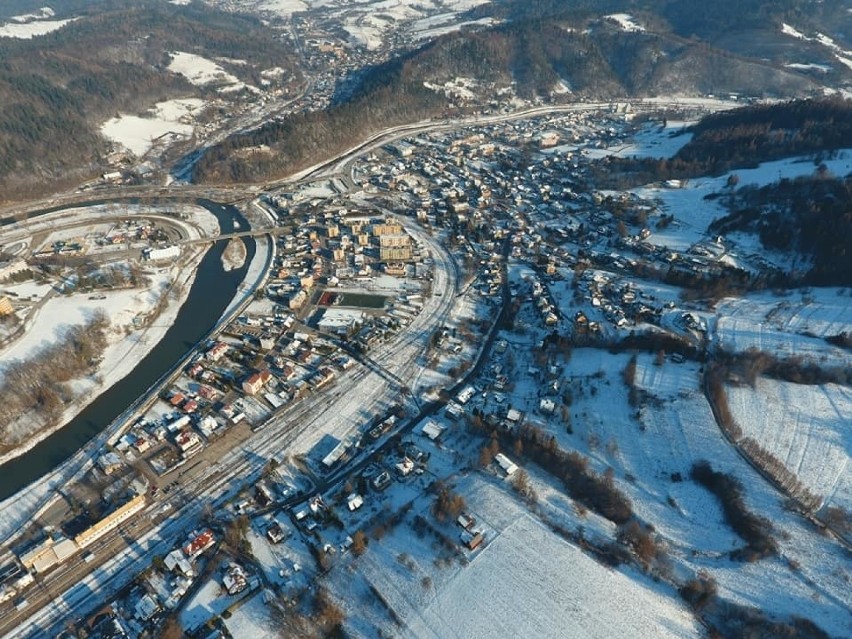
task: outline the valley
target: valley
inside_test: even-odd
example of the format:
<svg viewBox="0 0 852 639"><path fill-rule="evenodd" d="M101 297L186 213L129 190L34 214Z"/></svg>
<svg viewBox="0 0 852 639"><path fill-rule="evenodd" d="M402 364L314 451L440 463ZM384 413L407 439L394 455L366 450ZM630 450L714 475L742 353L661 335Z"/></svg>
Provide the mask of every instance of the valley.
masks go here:
<svg viewBox="0 0 852 639"><path fill-rule="evenodd" d="M22 0L0 16L0 86L17 106L0 115L0 151L29 148L0 175L9 186L0 215L0 434L4 455L0 499L0 635L7 637L317 637L608 636L841 638L851 634L849 461L850 383L849 181L852 170L848 10L831 0L808 12L802 3L597 2L340 2L241 0L178 3L72 2L49 11ZM84 122L60 159L41 147L69 122ZM82 70L92 78L114 77L99 96ZM37 112L46 124L33 128L23 114ZM39 50L28 77L22 60Z"/></svg>

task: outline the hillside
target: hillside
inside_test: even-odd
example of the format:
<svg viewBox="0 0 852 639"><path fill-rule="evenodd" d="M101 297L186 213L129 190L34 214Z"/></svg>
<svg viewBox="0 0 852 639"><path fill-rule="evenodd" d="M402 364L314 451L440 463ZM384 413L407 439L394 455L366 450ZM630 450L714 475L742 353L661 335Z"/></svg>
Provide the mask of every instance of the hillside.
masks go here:
<svg viewBox="0 0 852 639"><path fill-rule="evenodd" d="M164 2L141 2L111 1L89 4L91 8L72 15L76 20L53 32L35 39L0 38L0 182L0 186L7 195L23 195L47 182L74 184L100 169L103 156L111 149L97 131L104 121L120 111L140 113L158 101L176 97L204 97L212 88L193 85L188 79L168 69L172 51L185 51L202 56L236 61L232 64L221 63L229 72L248 84L259 83L259 69L274 67L295 70L289 46L275 39L259 20L190 5L180 6Z"/></svg>
<svg viewBox="0 0 852 639"><path fill-rule="evenodd" d="M609 99L627 96L702 95L712 92L745 92L755 95L801 95L816 90L817 85L803 75L758 62L733 59L708 49L699 42L686 42L649 33L625 32L607 23L588 31L579 31L562 24L534 20L509 23L480 31L449 34L361 74L356 85L324 111L297 114L281 121L272 122L251 133L235 136L209 151L196 167L195 180L201 182L266 180L297 170L317 161L316 149L322 149L327 157L346 148L381 128L457 112L473 105L487 106L514 94L523 99L545 100Z"/></svg>
<svg viewBox="0 0 852 639"><path fill-rule="evenodd" d="M765 162L814 153L824 153L852 147L852 100L834 97L749 106L708 116L684 132L693 133L692 138L671 158L608 157L596 166L596 175L603 183L616 188L672 179L686 179L706 175L720 175L728 171L753 167Z"/></svg>
<svg viewBox="0 0 852 639"><path fill-rule="evenodd" d="M732 166L768 161L807 153L852 147L852 100L834 98L795 101L779 104L753 106L729 112L710 115L690 129L695 137L678 152L675 158L687 162L699 162L713 160L721 165Z"/></svg>
<svg viewBox="0 0 852 639"><path fill-rule="evenodd" d="M731 214L711 224L710 232L724 234L739 231L757 234L764 248L788 253L796 252L811 258L812 267L806 275L806 283L819 286L852 286L852 253L848 250L852 243L852 175L838 179L816 166L815 175L794 180L785 180L762 187L748 186L738 190L730 199Z"/></svg>
<svg viewBox="0 0 852 639"><path fill-rule="evenodd" d="M846 18L848 3L843 0L828 0L817 2L809 0L719 0L713 3L702 0L575 0L569 3L562 0L540 0L533 3L522 0L511 0L510 2L485 6L478 9L478 13L492 13L512 19L582 20L608 14L629 13L641 21L649 21L659 27L671 29L672 33L686 38L697 37L714 43L721 39L727 40L731 33L767 28L784 20L797 22L816 28L836 26Z"/></svg>

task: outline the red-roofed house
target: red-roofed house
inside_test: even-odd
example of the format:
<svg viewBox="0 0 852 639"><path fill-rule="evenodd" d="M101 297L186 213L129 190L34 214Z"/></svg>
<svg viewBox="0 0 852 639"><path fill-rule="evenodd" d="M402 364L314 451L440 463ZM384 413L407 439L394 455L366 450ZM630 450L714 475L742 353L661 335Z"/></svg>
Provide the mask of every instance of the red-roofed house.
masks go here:
<svg viewBox="0 0 852 639"><path fill-rule="evenodd" d="M219 360L228 350L229 348L228 344L222 342L218 342L208 350L205 356L209 360L215 362Z"/></svg>
<svg viewBox="0 0 852 639"><path fill-rule="evenodd" d="M261 390L271 377L271 372L264 370L252 375L242 382L242 388L245 393L249 395L255 395Z"/></svg>
<svg viewBox="0 0 852 639"><path fill-rule="evenodd" d="M183 547L183 552L188 558L193 559L215 544L215 538L214 534L211 530L206 529Z"/></svg>

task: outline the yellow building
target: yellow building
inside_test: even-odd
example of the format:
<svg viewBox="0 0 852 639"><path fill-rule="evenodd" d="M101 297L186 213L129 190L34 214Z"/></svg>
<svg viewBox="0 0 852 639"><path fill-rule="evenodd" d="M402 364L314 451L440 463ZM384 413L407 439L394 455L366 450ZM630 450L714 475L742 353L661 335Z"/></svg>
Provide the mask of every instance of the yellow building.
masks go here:
<svg viewBox="0 0 852 639"><path fill-rule="evenodd" d="M87 546L117 527L145 506L145 494L137 496L76 536L75 541L78 546L82 548Z"/></svg>
<svg viewBox="0 0 852 639"><path fill-rule="evenodd" d="M62 538L55 540L51 538L47 538L38 545L20 556L21 562L28 571L36 573L43 573L56 565L61 563L78 551L78 547L74 540Z"/></svg>
<svg viewBox="0 0 852 639"><path fill-rule="evenodd" d="M388 262L385 266L385 273L392 276L400 277L404 277L406 274L406 264L403 262Z"/></svg>
<svg viewBox="0 0 852 639"><path fill-rule="evenodd" d="M10 299L3 295L0 299L0 317L11 315L15 312Z"/></svg>
<svg viewBox="0 0 852 639"><path fill-rule="evenodd" d="M54 540L49 537L42 542L21 555L19 558L21 562L28 570L32 569L36 562L54 552L53 551Z"/></svg>
<svg viewBox="0 0 852 639"><path fill-rule="evenodd" d="M297 293L289 298L288 306L291 310L295 310L300 309L304 305L307 300L308 296L307 292L303 289L300 289Z"/></svg>
<svg viewBox="0 0 852 639"><path fill-rule="evenodd" d="M406 246L402 247L382 247L380 250L380 257L382 261L389 262L409 261L412 257L412 251L410 246Z"/></svg>
<svg viewBox="0 0 852 639"><path fill-rule="evenodd" d="M396 235L386 235L380 236L380 246L383 248L391 248L406 247L410 245L411 239L408 235L402 234L398 234Z"/></svg>
<svg viewBox="0 0 852 639"><path fill-rule="evenodd" d="M403 227L401 225L393 223L386 223L382 224L374 224L372 227L372 234L379 237L386 235L399 235L404 233Z"/></svg>

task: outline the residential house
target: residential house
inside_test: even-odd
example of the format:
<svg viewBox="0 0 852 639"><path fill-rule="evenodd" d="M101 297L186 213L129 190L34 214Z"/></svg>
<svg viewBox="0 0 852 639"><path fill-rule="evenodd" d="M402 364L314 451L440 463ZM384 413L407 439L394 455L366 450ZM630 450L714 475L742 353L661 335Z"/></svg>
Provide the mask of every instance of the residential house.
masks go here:
<svg viewBox="0 0 852 639"><path fill-rule="evenodd" d="M255 395L260 391L271 378L271 373L267 370L263 370L249 376L242 384L242 389L245 394L250 395Z"/></svg>

